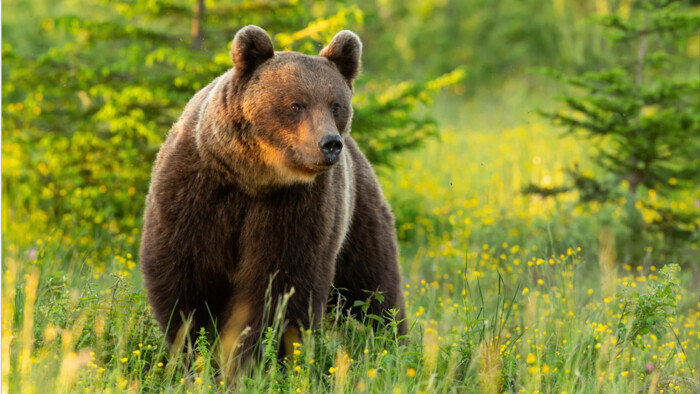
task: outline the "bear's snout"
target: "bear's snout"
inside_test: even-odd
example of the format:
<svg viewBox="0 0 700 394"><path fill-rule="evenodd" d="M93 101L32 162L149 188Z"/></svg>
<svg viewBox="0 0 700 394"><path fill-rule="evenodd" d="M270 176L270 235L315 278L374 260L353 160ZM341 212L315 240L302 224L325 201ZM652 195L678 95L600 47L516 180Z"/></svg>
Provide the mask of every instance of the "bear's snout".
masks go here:
<svg viewBox="0 0 700 394"><path fill-rule="evenodd" d="M332 165L338 162L343 146L342 140L340 136L336 134L331 134L323 137L319 143L319 148L325 157L325 165Z"/></svg>

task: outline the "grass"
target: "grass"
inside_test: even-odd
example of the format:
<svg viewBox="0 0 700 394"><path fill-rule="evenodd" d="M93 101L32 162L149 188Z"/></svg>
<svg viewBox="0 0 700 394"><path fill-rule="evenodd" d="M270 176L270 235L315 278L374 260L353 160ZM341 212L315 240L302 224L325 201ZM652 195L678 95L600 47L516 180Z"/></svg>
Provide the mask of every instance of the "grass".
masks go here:
<svg viewBox="0 0 700 394"><path fill-rule="evenodd" d="M380 179L397 215L410 331L408 341L397 341L391 329L374 332L361 323L331 312L319 329L305 332L291 359L277 364L273 350L280 337L275 330L263 333L266 352L256 368L230 385L221 381L212 361L211 345L198 339L195 363L185 363L182 356L171 357L145 299L138 272L137 249L139 225L115 231L107 221L102 232L87 233L49 210L26 212L3 198L2 388L12 392L59 391L118 392L127 391L213 392L223 391L336 392L691 392L700 390L699 291L693 277L700 254L696 240L671 253L640 241L647 255L640 262L615 256L615 235L624 232L619 225L621 208L575 206L573 194L549 200L518 193L528 180L557 185L564 182L564 168L575 159L585 163L589 148L532 119L520 117L520 124L500 118L491 129L483 118L475 130L454 123L443 130L440 140L396 157L394 169L380 169ZM673 196L675 203L691 207L700 197L697 191Z"/></svg>

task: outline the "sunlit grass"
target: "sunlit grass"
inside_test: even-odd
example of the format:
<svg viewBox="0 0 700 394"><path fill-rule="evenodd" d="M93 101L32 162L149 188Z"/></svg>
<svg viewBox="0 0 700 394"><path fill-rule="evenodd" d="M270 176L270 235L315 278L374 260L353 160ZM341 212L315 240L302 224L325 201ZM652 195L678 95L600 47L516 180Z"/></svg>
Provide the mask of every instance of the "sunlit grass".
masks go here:
<svg viewBox="0 0 700 394"><path fill-rule="evenodd" d="M508 129L483 131L444 130L439 141L431 141L419 150L398 156L393 171L381 171L381 180L398 220L410 333L408 342L395 341L391 329L374 333L359 322L331 314L321 328L303 333L303 341L294 345L293 355L281 365L264 356L256 369L231 384L248 391L425 392L646 392L658 383L665 393L698 390L700 356L699 293L688 274L680 274L681 286L674 298L678 306L666 320L670 332L639 335L640 348L621 341L620 326L634 325L632 317L622 318L629 296L616 296L618 290L645 294L652 283L663 283L662 266L669 262L650 251L646 261L620 263L596 241L608 229L600 223L600 215L619 216L617 209L575 206L573 194L554 199L520 195L521 186L530 181L555 187L565 182L564 169L573 161L585 162L588 147L575 140L558 138L556 132L544 124L534 123ZM84 234L65 214L56 218L52 211L22 212L4 197L3 201L2 387L11 391L142 391L209 392L230 390L211 361L216 355L203 345L187 372L181 356L172 358L152 317L139 282L137 254L138 226L124 230L106 221L102 233ZM689 191L670 202L691 207L700 196ZM277 332L264 336L269 350L277 343ZM697 241L686 246L688 255L697 257ZM10 222L7 215L25 219Z"/></svg>

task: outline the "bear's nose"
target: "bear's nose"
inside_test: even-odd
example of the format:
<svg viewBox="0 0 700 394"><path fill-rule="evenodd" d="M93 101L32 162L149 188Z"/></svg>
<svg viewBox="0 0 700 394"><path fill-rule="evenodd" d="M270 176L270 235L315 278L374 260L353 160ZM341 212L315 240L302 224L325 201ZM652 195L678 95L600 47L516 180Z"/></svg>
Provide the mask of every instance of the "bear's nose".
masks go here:
<svg viewBox="0 0 700 394"><path fill-rule="evenodd" d="M339 160L339 156L341 151L343 147L342 138L338 135L325 135L319 143L319 147L321 151L325 157L325 164L330 165L334 164Z"/></svg>

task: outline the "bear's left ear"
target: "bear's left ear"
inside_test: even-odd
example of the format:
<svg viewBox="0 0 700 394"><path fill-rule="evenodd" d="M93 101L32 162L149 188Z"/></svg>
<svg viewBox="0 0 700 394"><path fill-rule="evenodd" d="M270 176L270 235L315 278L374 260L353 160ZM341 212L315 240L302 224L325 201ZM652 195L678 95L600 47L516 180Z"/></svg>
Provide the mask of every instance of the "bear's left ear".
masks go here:
<svg viewBox="0 0 700 394"><path fill-rule="evenodd" d="M268 59L274 57L274 50L271 38L262 28L252 25L248 25L238 31L234 38L231 50L231 58L235 67L237 74L241 76L249 75L261 64Z"/></svg>
<svg viewBox="0 0 700 394"><path fill-rule="evenodd" d="M357 76L359 72L362 48L362 44L358 36L349 30L343 30L335 35L329 44L320 52L320 56L327 58L336 65L340 72L347 80L351 84Z"/></svg>

